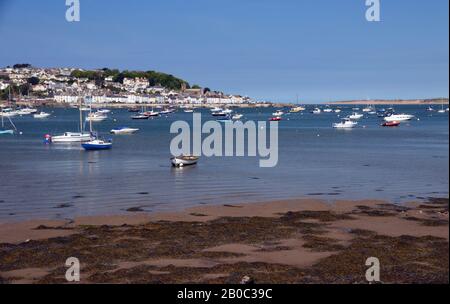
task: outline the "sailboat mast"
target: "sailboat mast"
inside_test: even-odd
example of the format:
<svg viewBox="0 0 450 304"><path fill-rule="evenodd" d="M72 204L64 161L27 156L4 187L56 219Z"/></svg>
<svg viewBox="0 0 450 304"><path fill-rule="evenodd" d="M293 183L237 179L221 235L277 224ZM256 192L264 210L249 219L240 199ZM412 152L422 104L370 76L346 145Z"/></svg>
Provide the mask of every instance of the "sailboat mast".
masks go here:
<svg viewBox="0 0 450 304"><path fill-rule="evenodd" d="M83 121L82 106L81 98L79 98L79 108L80 124L80 133L83 133Z"/></svg>

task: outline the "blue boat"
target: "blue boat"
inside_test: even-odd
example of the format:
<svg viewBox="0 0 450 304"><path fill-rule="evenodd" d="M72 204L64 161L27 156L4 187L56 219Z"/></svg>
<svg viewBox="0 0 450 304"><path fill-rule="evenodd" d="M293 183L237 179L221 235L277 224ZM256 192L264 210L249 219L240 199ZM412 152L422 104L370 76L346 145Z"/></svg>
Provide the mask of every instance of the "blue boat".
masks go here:
<svg viewBox="0 0 450 304"><path fill-rule="evenodd" d="M107 141L96 139L95 140L88 142L82 144L82 146L85 150L89 151L100 150L108 150L112 148L112 143L109 141Z"/></svg>

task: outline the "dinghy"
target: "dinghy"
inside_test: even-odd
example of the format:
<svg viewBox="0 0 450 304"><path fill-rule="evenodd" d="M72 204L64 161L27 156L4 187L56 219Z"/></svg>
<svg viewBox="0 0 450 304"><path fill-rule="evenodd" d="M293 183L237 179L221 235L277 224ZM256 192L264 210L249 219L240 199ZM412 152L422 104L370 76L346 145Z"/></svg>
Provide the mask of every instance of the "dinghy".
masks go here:
<svg viewBox="0 0 450 304"><path fill-rule="evenodd" d="M178 156L180 157L175 157L171 158L171 162L174 167L180 167L189 166L197 164L199 157L195 156Z"/></svg>

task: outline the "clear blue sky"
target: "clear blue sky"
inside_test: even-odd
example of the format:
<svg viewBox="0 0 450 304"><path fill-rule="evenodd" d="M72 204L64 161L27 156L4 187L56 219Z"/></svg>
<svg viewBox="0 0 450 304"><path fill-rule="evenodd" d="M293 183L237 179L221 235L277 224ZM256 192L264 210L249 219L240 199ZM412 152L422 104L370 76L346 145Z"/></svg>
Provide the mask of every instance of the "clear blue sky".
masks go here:
<svg viewBox="0 0 450 304"><path fill-rule="evenodd" d="M303 102L321 102L331 100L378 98L407 98L448 97L449 61L448 0L381 0L381 23L370 23L365 20L365 0L126 0L81 0L81 23L68 23L65 19L65 0L30 1L26 0L0 0L0 66L27 63L42 67L118 68L123 69L157 70L170 73L195 83L217 89L275 101L294 101L297 92Z"/></svg>

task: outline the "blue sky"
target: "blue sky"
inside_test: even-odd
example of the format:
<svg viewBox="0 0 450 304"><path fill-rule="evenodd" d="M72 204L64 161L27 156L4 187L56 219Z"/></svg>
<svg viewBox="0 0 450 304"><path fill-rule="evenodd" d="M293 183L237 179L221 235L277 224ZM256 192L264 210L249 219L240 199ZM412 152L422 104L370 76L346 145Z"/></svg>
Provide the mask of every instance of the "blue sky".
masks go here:
<svg viewBox="0 0 450 304"><path fill-rule="evenodd" d="M130 0L126 1L108 0L81 0L81 23L68 23L65 19L65 0L30 1L26 0L0 0L0 67L24 62L43 67L117 68L122 69L157 70L173 74L194 83L216 89L274 101L293 101L298 93L302 102L323 102L331 100L378 98L413 98L448 97L449 45L448 34L448 0L381 0L381 23L370 23L365 20L365 0L158 0Z"/></svg>

